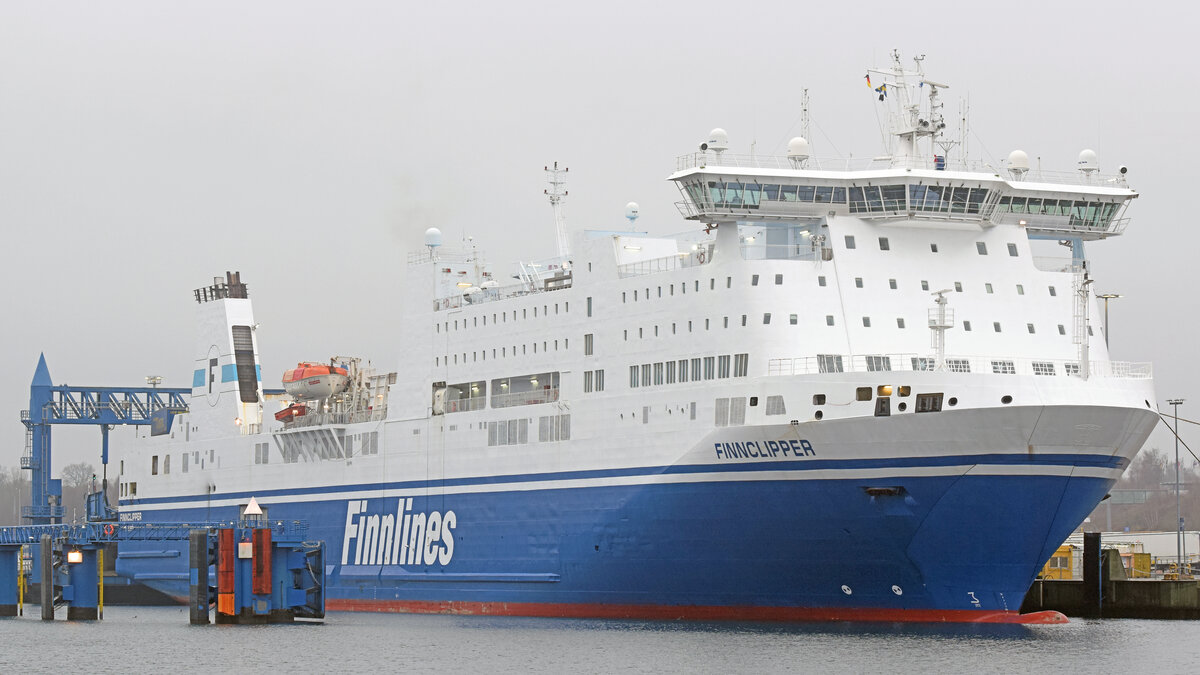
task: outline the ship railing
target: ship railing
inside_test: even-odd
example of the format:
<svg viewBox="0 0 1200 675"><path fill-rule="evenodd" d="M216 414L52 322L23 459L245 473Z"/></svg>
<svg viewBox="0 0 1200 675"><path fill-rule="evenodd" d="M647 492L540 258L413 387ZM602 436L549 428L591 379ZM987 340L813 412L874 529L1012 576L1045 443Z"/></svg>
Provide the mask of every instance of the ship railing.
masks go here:
<svg viewBox="0 0 1200 675"><path fill-rule="evenodd" d="M711 262L713 250L713 244L697 244L695 250L691 251L680 252L673 255L627 263L618 266L618 278L627 278L651 274L673 271L681 269L701 266Z"/></svg>
<svg viewBox="0 0 1200 675"><path fill-rule="evenodd" d="M285 425L285 429L294 429L325 425L343 425L385 420L387 414L385 408L377 408L369 410L334 412L313 412L297 417Z"/></svg>
<svg viewBox="0 0 1200 675"><path fill-rule="evenodd" d="M491 407L495 409L527 405L535 405L555 402L559 400L559 389L555 386L546 388L521 392L499 393L491 394Z"/></svg>
<svg viewBox="0 0 1200 675"><path fill-rule="evenodd" d="M246 423L241 425L241 435L259 435L262 431L262 423Z"/></svg>
<svg viewBox="0 0 1200 675"><path fill-rule="evenodd" d="M993 214L991 222L1008 225L1018 225L1030 231L1070 234L1092 237L1114 236L1123 233L1129 223L1130 218L1114 218L1110 220L1087 220L1071 215L1029 214L1008 211Z"/></svg>
<svg viewBox="0 0 1200 675"><path fill-rule="evenodd" d="M476 396L450 400L444 402L444 412L448 414L452 413L482 410L486 408L487 396Z"/></svg>
<svg viewBox="0 0 1200 675"><path fill-rule="evenodd" d="M882 354L878 355L824 355L805 357L769 359L767 376L787 376L850 372L900 372L935 371L936 359L931 356L911 354ZM943 372L956 373L1057 376L1080 376L1079 360L1023 358L988 356L954 356L946 356ZM1153 366L1148 362L1090 361L1089 376L1119 379L1153 379Z"/></svg>
<svg viewBox="0 0 1200 675"><path fill-rule="evenodd" d="M454 309L500 300L562 290L571 286L571 275L566 275L561 277L546 277L536 284L531 285L523 282L502 286L482 287L476 292L460 293L436 299L432 302L434 311Z"/></svg>
<svg viewBox="0 0 1200 675"><path fill-rule="evenodd" d="M801 164L784 156L705 152L694 152L678 156L676 160L676 171L710 168L828 171L856 171L904 169L939 170L985 174L1014 183L1042 183L1128 189L1125 177L1119 174L1098 174L1089 176L1077 171L1028 171L1019 180L1007 171L978 160L965 162L946 157L939 159L924 156L903 158L884 157L866 158L848 158L810 157Z"/></svg>
<svg viewBox="0 0 1200 675"><path fill-rule="evenodd" d="M747 243L743 242L741 246L741 255L744 260L787 260L810 261L825 259L820 246L814 247L811 243L793 244L762 244L754 242Z"/></svg>

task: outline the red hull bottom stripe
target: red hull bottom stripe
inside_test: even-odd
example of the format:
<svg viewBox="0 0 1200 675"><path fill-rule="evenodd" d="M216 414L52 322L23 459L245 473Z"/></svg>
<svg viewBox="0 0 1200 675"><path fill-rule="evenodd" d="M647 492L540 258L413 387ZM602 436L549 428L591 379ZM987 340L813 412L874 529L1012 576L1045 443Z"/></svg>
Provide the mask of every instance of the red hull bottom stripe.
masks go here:
<svg viewBox="0 0 1200 675"><path fill-rule="evenodd" d="M327 599L327 609L333 611L362 611L408 613L576 618L671 620L790 621L922 622L927 623L1066 624L1069 620L1058 611L1045 611L1028 614L976 610L803 608L793 607L635 605L465 602L432 602L389 600Z"/></svg>

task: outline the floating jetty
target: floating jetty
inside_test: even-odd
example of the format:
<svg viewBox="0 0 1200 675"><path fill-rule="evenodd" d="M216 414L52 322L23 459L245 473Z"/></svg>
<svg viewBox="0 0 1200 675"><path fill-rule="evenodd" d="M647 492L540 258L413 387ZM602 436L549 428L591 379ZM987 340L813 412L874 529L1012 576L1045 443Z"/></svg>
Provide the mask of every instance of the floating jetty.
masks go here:
<svg viewBox="0 0 1200 675"><path fill-rule="evenodd" d="M1055 610L1068 616L1088 618L1195 619L1200 619L1200 580L1128 579L1117 550L1102 550L1100 533L1086 533L1084 537L1083 580L1038 579L1034 582L1021 607L1021 612Z"/></svg>
<svg viewBox="0 0 1200 675"><path fill-rule="evenodd" d="M38 593L42 620L54 620L57 606L67 604L67 620L93 620L102 618L104 593L103 550L111 542L188 541L189 563L188 571L190 623L207 625L211 611L216 608L215 623L273 623L325 617L325 542L307 540L306 522L247 520L221 523L87 523L83 525L41 525L0 528L0 617L21 615L24 601L26 551L35 560L40 586Z"/></svg>

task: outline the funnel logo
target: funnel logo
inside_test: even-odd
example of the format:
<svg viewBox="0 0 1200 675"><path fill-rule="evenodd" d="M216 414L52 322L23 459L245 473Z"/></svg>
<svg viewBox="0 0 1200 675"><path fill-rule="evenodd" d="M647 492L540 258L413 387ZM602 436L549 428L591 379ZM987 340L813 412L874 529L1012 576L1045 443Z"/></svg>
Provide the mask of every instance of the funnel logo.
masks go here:
<svg viewBox="0 0 1200 675"><path fill-rule="evenodd" d="M366 515L367 500L348 501L341 560L341 565L448 565L454 554L453 532L457 525L456 513L450 509L444 513L437 511L416 513L412 511L412 498L399 498L395 513Z"/></svg>

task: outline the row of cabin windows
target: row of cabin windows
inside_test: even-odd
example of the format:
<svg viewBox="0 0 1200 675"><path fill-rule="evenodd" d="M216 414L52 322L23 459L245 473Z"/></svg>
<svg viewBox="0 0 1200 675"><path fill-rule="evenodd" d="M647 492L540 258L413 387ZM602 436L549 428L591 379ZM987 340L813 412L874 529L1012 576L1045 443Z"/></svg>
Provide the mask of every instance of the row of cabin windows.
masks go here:
<svg viewBox="0 0 1200 675"><path fill-rule="evenodd" d="M204 469L204 459L199 451L183 452L181 456L180 469L183 474L189 472L189 458L192 463ZM170 455L163 454L162 459L161 466L163 474L169 474L171 468ZM151 458L151 475L158 475L160 467L159 455L153 455ZM215 449L210 449L207 453L207 459L210 463L215 461ZM260 450L258 446L267 444L259 444L255 446L256 459L255 463L260 463L258 460Z"/></svg>
<svg viewBox="0 0 1200 675"><path fill-rule="evenodd" d="M461 352L461 362L458 354L446 355L435 357L435 366L449 365L463 363L468 363L468 352ZM535 342L528 345L512 345L511 350L511 356L525 355L529 353L539 354L539 344ZM488 349L470 352L470 362L486 361L488 357ZM492 359L505 358L510 355L508 347L491 348L491 355ZM559 351L559 340L543 341L540 346L543 353L551 351L551 344L553 351ZM565 337L562 341L562 350L569 350L569 339ZM518 355L518 346L520 350Z"/></svg>
<svg viewBox="0 0 1200 675"><path fill-rule="evenodd" d="M604 391L604 369L600 369L592 371L584 371L584 392L587 393Z"/></svg>
<svg viewBox="0 0 1200 675"><path fill-rule="evenodd" d="M630 291L622 291L622 303L628 303L631 297L632 301L647 300L664 297L664 286L656 286L656 292L652 295L651 288L637 289ZM665 297L671 297L675 295L677 285L673 283L666 286L666 292ZM688 293L688 282L679 282L678 287L681 295ZM692 282L693 292L699 292L701 288L701 280L697 279ZM716 290L716 278L710 278L708 286L709 290ZM725 288L732 288L732 277L726 276ZM588 316L591 316L591 298L588 298Z"/></svg>
<svg viewBox="0 0 1200 675"><path fill-rule="evenodd" d="M715 379L726 379L731 377L744 377L748 375L748 354L737 354L694 358L630 366L630 387L634 388L676 383L696 382Z"/></svg>
<svg viewBox="0 0 1200 675"><path fill-rule="evenodd" d="M844 235L845 249L856 249L856 240L854 235ZM887 237L878 237L879 250L883 251L890 251L890 243ZM1007 243L1007 248L1008 252L1011 257L1019 257L1019 252L1016 243ZM977 252L981 255L987 255L987 249L986 242L976 242L977 248ZM938 253L939 249L937 243L930 243L931 253Z"/></svg>
<svg viewBox="0 0 1200 675"><path fill-rule="evenodd" d="M762 325L771 325L773 318L773 312L765 312L762 317ZM791 313L788 319L789 325L799 326L799 314ZM825 322L827 326L836 326L835 315L825 315ZM862 326L868 328L872 327L872 321L870 316L862 316ZM906 329L906 320L902 317L896 317L897 328ZM971 321L963 321L963 329L968 332L972 330ZM646 338L645 330L642 326L637 331L637 338ZM653 337L659 337L659 325L654 325L653 330ZM1060 335L1065 335L1065 330L1063 324L1058 324L1058 331ZM747 315L741 315L741 326L747 326ZM1034 324L1027 324L1029 334L1035 333ZM994 322L995 332L1002 332L1000 328L1000 322ZM671 323L671 334L676 334L677 324ZM629 341L629 329L624 329L624 340ZM729 327L729 317L723 317L725 329ZM710 320L705 318L705 330L710 330ZM693 322L688 320L688 332L693 332ZM585 353L590 356L591 352L585 348ZM1089 336L1093 333L1090 325L1089 326ZM592 336L589 334L585 336L585 340Z"/></svg>
<svg viewBox="0 0 1200 675"><path fill-rule="evenodd" d="M435 322L436 332L455 330L465 330L469 327L467 318L452 321ZM492 318L492 324L506 323L509 316L509 311L493 313ZM488 318L485 314L480 316L472 317L470 327L488 326ZM528 319L529 308L520 309L520 319ZM545 304L542 309L542 316L550 316L550 304ZM518 320L518 310L513 309L510 313L514 322ZM563 314L569 312L569 302L563 302L562 307ZM552 310L555 315L559 314L560 308L560 303L555 303ZM588 316L591 316L591 297L587 301ZM533 317L537 318L539 314L536 305L533 309Z"/></svg>
<svg viewBox="0 0 1200 675"><path fill-rule="evenodd" d="M898 284L896 278L889 278L888 283L890 290L898 290ZM864 288L865 284L862 277L855 277L855 288ZM827 286L827 281L826 277L822 275L817 278L818 284L821 288ZM962 282L955 281L954 286L955 292L964 292L964 287ZM920 282L922 291L929 291L930 287L928 280L922 280ZM992 283L984 283L986 293L991 294L995 293ZM1018 295L1025 295L1025 290L1023 284L1017 284L1015 288ZM1047 286L1048 292L1051 297L1057 297L1056 286Z"/></svg>

